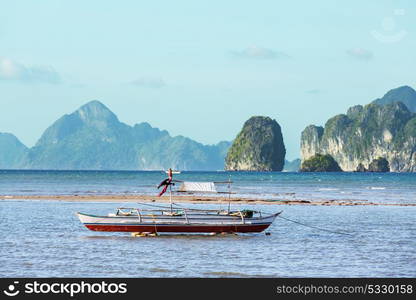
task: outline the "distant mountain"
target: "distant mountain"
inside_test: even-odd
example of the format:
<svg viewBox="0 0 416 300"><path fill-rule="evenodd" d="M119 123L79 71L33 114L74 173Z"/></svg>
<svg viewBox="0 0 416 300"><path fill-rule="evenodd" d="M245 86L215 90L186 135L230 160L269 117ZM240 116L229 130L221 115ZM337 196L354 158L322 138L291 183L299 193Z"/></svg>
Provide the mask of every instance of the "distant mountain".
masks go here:
<svg viewBox="0 0 416 300"><path fill-rule="evenodd" d="M130 126L119 121L116 115L108 109L105 105L98 101L91 101L72 113L62 117L55 122L46 130L33 148L27 150L25 156L21 159L20 166L29 169L74 169L119 170L141 170L166 169L170 167L181 170L218 170L224 168L224 159L230 143L222 142L216 145L204 145L182 136L173 137L167 132L152 127L147 123L142 123Z"/></svg>
<svg viewBox="0 0 416 300"><path fill-rule="evenodd" d="M383 105L389 104L397 102L401 102L406 105L406 106L411 112L416 113L416 91L412 88L408 86L401 86L401 87L393 89L389 91L381 98L374 100L372 103Z"/></svg>
<svg viewBox="0 0 416 300"><path fill-rule="evenodd" d="M225 170L231 170L260 171L282 171L286 152L280 125L274 120L268 117L259 116L255 116L247 120L239 134L237 136L227 154L225 164Z"/></svg>
<svg viewBox="0 0 416 300"><path fill-rule="evenodd" d="M29 149L19 141L13 134L7 133L0 133L0 169L14 169L22 167L22 163Z"/></svg>
<svg viewBox="0 0 416 300"><path fill-rule="evenodd" d="M295 159L292 161L285 160L283 171L286 172L298 172L300 170L301 160L299 159Z"/></svg>

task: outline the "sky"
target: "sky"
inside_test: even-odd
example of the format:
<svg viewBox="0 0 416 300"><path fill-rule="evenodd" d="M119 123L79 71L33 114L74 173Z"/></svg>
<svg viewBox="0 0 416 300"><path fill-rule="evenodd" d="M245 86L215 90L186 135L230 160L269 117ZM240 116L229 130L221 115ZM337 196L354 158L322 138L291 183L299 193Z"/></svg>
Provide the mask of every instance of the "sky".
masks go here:
<svg viewBox="0 0 416 300"><path fill-rule="evenodd" d="M205 144L234 139L247 119L255 115L269 116L277 121L282 128L288 159L299 158L300 133L308 124L323 125L329 118L357 104L366 104L384 95L388 90L404 85L416 86L416 1L322 1L180 1L104 1L58 0L29 1L0 1L0 132L13 132L26 146L33 146L47 127L64 114L71 113L90 100L99 100L115 113L121 121L130 125L146 121L155 127L168 130L172 136L183 135Z"/></svg>

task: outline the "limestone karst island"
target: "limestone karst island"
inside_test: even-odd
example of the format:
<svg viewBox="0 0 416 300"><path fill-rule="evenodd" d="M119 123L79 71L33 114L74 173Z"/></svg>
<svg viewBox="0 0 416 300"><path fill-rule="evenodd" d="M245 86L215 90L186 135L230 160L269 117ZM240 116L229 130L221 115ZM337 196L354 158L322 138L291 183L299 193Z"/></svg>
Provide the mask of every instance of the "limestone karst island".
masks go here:
<svg viewBox="0 0 416 300"><path fill-rule="evenodd" d="M384 96L365 105L356 105L349 108L346 114L340 114L328 119L324 126L308 125L301 134L300 147L301 160L285 161L286 150L281 128L278 121L266 116L254 116L245 122L241 130L233 141L223 141L213 145L205 145L183 136L172 137L166 130L160 130L147 123L141 123L131 126L122 122L102 103L95 100L87 103L74 112L61 117L48 128L33 147L28 148L11 133L0 133L0 169L67 169L122 170L165 169L171 167L182 170L209 170L270 171L337 172L341 171L360 172L416 172L416 91L407 85L388 91Z"/></svg>
<svg viewBox="0 0 416 300"><path fill-rule="evenodd" d="M305 128L301 137L301 145L302 171L332 171L341 169L347 171L416 172L416 91L407 85L390 91L381 98L377 99L366 105L357 105L349 108L346 114L340 114L329 119L324 127L312 125ZM318 154L326 155L326 158L319 157ZM317 161L322 161L322 166ZM334 162L329 163L332 158Z"/></svg>

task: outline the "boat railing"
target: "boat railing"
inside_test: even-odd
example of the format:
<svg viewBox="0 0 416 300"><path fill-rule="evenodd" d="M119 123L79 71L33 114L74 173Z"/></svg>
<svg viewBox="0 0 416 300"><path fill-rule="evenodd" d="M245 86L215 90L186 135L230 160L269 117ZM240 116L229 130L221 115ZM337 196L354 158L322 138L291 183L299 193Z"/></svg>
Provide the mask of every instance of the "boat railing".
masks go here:
<svg viewBox="0 0 416 300"><path fill-rule="evenodd" d="M242 220L242 224L245 224L245 221L243 213L240 211L239 212Z"/></svg>
<svg viewBox="0 0 416 300"><path fill-rule="evenodd" d="M202 209L182 208L176 208L171 211L168 209L147 209L128 207L119 207L117 209L116 216L137 216L141 223L143 215L160 215L180 216L184 216L187 223L189 223L189 213L193 213L210 214L215 213L218 215L225 215L229 216L240 217L243 224L245 224L246 218L251 218L253 214L258 214L261 218L262 216L260 211L252 211L252 214L247 215L245 210L238 210L230 212L222 210Z"/></svg>
<svg viewBox="0 0 416 300"><path fill-rule="evenodd" d="M189 224L189 222L186 210L184 210L185 220L186 218L186 223Z"/></svg>
<svg viewBox="0 0 416 300"><path fill-rule="evenodd" d="M139 222L142 222L142 219L141 215L140 210L137 210L137 213L139 218Z"/></svg>
<svg viewBox="0 0 416 300"><path fill-rule="evenodd" d="M219 210L191 210L184 208L176 208L171 211L169 210L171 209L145 209L137 208L123 207L119 207L121 208L117 208L116 216L129 216L136 215L140 217L144 214L156 214L165 215L178 216L183 214L186 218L188 218L188 214L193 211L194 212L216 213L220 214L222 212Z"/></svg>

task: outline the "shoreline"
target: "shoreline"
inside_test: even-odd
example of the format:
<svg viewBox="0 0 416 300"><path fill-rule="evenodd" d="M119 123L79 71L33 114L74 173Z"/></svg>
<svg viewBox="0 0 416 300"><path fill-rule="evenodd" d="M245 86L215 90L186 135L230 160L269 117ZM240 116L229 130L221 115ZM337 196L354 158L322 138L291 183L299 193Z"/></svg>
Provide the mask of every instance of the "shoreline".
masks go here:
<svg viewBox="0 0 416 300"><path fill-rule="evenodd" d="M286 199L282 200L256 199L252 199L240 197L215 197L188 195L172 196L173 202L181 203L204 204L221 204L230 202L237 204L255 204L282 205L332 206L416 206L416 203L386 203L368 202L364 200L352 200L348 199L332 200L292 200ZM153 203L151 202L169 203L169 196L164 196L160 197L149 195L14 195L12 196L4 195L0 196L0 200L44 200L49 201L82 202L139 202L137 201Z"/></svg>

